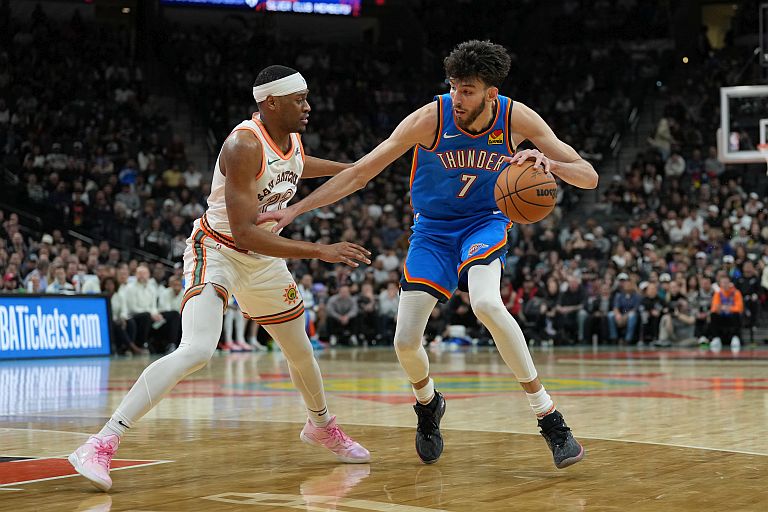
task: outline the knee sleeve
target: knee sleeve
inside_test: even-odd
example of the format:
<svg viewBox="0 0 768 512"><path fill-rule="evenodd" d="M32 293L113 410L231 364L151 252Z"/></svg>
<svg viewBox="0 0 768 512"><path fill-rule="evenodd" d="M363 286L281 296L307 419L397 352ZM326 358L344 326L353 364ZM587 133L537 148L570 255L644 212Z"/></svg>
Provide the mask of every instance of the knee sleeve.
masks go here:
<svg viewBox="0 0 768 512"><path fill-rule="evenodd" d="M477 265L470 268L468 274L470 301L473 310L478 318L490 332L503 359L521 383L530 382L536 378L537 374L523 333L516 321L504 306L500 294L501 263L497 260L488 265Z"/></svg>
<svg viewBox="0 0 768 512"><path fill-rule="evenodd" d="M437 303L437 299L426 293L418 291L403 291L400 296L394 342L397 350L416 350L421 344L422 337L431 313Z"/></svg>
<svg viewBox="0 0 768 512"><path fill-rule="evenodd" d="M414 383L422 380L429 375L429 364L427 355L421 344L422 337L431 313L437 302L436 298L424 292L418 291L405 291L400 294L394 343L397 356L410 381Z"/></svg>
<svg viewBox="0 0 768 512"><path fill-rule="evenodd" d="M473 297L470 294L470 301L473 311L479 320L485 325L495 317L504 314L508 314L499 294L484 294L477 297Z"/></svg>

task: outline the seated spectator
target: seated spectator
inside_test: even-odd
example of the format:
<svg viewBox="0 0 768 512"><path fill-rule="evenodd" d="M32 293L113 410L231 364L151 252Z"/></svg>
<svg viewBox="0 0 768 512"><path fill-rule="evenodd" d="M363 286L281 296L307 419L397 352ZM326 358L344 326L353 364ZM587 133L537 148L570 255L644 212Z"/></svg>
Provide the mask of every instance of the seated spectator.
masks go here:
<svg viewBox="0 0 768 512"><path fill-rule="evenodd" d="M2 292L7 294L8 293L21 293L24 291L20 288L18 275L12 272L7 272L4 276L3 281Z"/></svg>
<svg viewBox="0 0 768 512"><path fill-rule="evenodd" d="M181 306L184 294L182 287L181 280L178 276L171 276L168 281L168 287L160 286L158 288L157 309L165 320L165 324L158 329L157 336L166 340L168 345L165 349L177 348L181 340ZM240 347L244 350L250 350L243 337L240 341L247 346Z"/></svg>
<svg viewBox="0 0 768 512"><path fill-rule="evenodd" d="M311 322L315 322L316 320L317 303L313 289L313 279L311 274L304 274L298 284L298 290L303 300L306 314L307 314Z"/></svg>
<svg viewBox="0 0 768 512"><path fill-rule="evenodd" d="M447 305L447 310L448 328L451 333L450 337L460 337L467 341L480 338L481 329L480 324L473 312L471 306L468 292L458 291L452 296Z"/></svg>
<svg viewBox="0 0 768 512"><path fill-rule="evenodd" d="M742 270L742 276L736 280L736 287L741 293L744 303L744 322L743 326L749 329L752 334L752 329L757 323L760 312L760 303L761 285L754 265L751 260L747 260L743 263Z"/></svg>
<svg viewBox="0 0 768 512"><path fill-rule="evenodd" d="M710 312L710 320L711 332L713 337L709 347L716 350L722 347L722 339L730 339L731 348L737 348L741 346L740 335L742 315L744 311L744 306L742 294L733 284L729 276L721 276L719 282L719 289L713 296Z"/></svg>
<svg viewBox="0 0 768 512"><path fill-rule="evenodd" d="M111 321L111 326L114 337L114 352L120 355L129 353L136 354L146 354L150 352L135 345L136 328L136 324L133 320L129 318L125 303L123 294L117 293L119 286L116 279L112 277L107 277L102 281L101 286L104 292L110 300L111 312L112 316Z"/></svg>
<svg viewBox="0 0 768 512"><path fill-rule="evenodd" d="M554 338L557 334L555 327L555 318L557 314L556 309L560 293L559 290L559 283L555 277L548 277L546 284L546 288L542 297L543 301L541 308L541 313L537 327L538 335L538 339L547 341L550 345L554 342Z"/></svg>
<svg viewBox="0 0 768 512"><path fill-rule="evenodd" d="M680 346L689 346L696 343L696 339L694 335L695 329L696 318L693 311L691 311L688 301L684 298L680 298L674 304L671 311L665 314L661 319L658 340L653 343L658 346L670 346L673 344Z"/></svg>
<svg viewBox="0 0 768 512"><path fill-rule="evenodd" d="M59 266L54 269L53 280L48 286L45 293L52 294L64 294L71 295L75 293L75 289L73 285L67 281L65 267Z"/></svg>
<svg viewBox="0 0 768 512"><path fill-rule="evenodd" d="M356 318L356 328L355 330L359 340L365 343L371 342L375 342L378 332L377 298L374 294L372 284L363 282L360 293L356 296L359 312Z"/></svg>
<svg viewBox="0 0 768 512"><path fill-rule="evenodd" d="M97 275L93 274L88 274L87 271L86 266L82 264L78 266L78 272L73 276L72 281L76 291L81 294L97 294L101 293L100 281Z"/></svg>
<svg viewBox="0 0 768 512"><path fill-rule="evenodd" d="M640 296L636 293L634 282L630 280L626 273L622 273L617 276L619 283L619 291L614 297L612 310L608 315L609 334L611 342L614 343L619 339L619 331L624 328L624 336L621 341L626 344L631 343L634 338L636 329L638 322L638 311L640 303Z"/></svg>
<svg viewBox="0 0 768 512"><path fill-rule="evenodd" d="M523 285L516 290L511 292L508 297L507 308L516 320L522 325L527 320L523 313L525 304L538 294L539 290L533 280L530 276L526 276L523 282Z"/></svg>
<svg viewBox="0 0 768 512"><path fill-rule="evenodd" d="M711 278L707 276L701 276L699 280L699 288L696 294L696 299L690 303L693 313L696 318L695 329L695 335L698 339L700 343L706 343L709 332L710 312L713 296L715 292L713 287Z"/></svg>
<svg viewBox="0 0 768 512"><path fill-rule="evenodd" d="M382 260L382 269L388 272L399 269L400 265L400 261L396 254L394 247L388 247L385 252L377 256L375 260Z"/></svg>
<svg viewBox="0 0 768 512"><path fill-rule="evenodd" d="M586 299L586 294L579 278L571 276L567 278L568 288L559 293L555 310L555 320L554 324L559 336L562 336L563 341L572 345L575 341L582 344L584 340L584 333L583 326L578 323L579 313L582 309Z"/></svg>
<svg viewBox="0 0 768 512"><path fill-rule="evenodd" d="M45 290L42 286L40 274L38 271L33 271L27 278L27 284L25 288L27 293L36 294L44 294Z"/></svg>
<svg viewBox="0 0 768 512"><path fill-rule="evenodd" d="M666 302L661 299L658 295L658 286L654 283L642 283L640 288L643 292L643 297L640 304L641 326L641 330L642 334L640 342L649 342L659 340L659 328L661 319L666 307Z"/></svg>
<svg viewBox="0 0 768 512"><path fill-rule="evenodd" d="M585 341L591 343L595 334L598 336L598 342L605 342L608 338L608 315L611 310L612 304L612 293L610 283L604 282L599 285L599 293L588 297L585 303L585 307L580 313L584 319L584 331Z"/></svg>
<svg viewBox="0 0 768 512"><path fill-rule="evenodd" d="M359 311L357 302L351 294L349 286L345 284L339 287L338 294L331 296L326 304L327 322L327 327L332 346L339 342L347 344L351 342L354 343L351 337L353 333L354 321L357 316Z"/></svg>
<svg viewBox="0 0 768 512"><path fill-rule="evenodd" d="M444 338L447 323L440 304L437 304L433 309L428 320L424 335L426 343L435 344L439 344Z"/></svg>
<svg viewBox="0 0 768 512"><path fill-rule="evenodd" d="M511 279L507 276L503 276L501 281L501 285L500 290L502 301L509 312L514 315L513 311L517 302L517 293L512 283Z"/></svg>
<svg viewBox="0 0 768 512"><path fill-rule="evenodd" d="M399 305L398 285L390 281L385 289L380 292L378 298L378 326L380 339L385 343L392 343L394 340L395 324Z"/></svg>
<svg viewBox="0 0 768 512"><path fill-rule="evenodd" d="M141 347L147 347L154 353L161 353L166 349L166 344L158 345L152 345L150 336L151 330L161 327L165 323L165 319L160 313L157 306L157 289L150 281L150 270L144 265L139 265L136 270L135 280L127 285L124 294L128 315L137 325L136 344Z"/></svg>

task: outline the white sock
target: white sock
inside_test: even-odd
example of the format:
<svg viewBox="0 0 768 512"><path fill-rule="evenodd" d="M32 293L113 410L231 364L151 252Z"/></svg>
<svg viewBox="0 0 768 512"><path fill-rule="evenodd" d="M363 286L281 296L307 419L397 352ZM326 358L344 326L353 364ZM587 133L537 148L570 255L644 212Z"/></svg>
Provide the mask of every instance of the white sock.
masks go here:
<svg viewBox="0 0 768 512"><path fill-rule="evenodd" d="M434 396L434 384L433 379L430 378L427 384L423 387L419 389L413 388L414 395L419 403L427 405L426 404L430 403Z"/></svg>
<svg viewBox="0 0 768 512"><path fill-rule="evenodd" d="M554 404L550 396L543 387L534 394L526 393L526 395L531 407L538 418L541 418L552 412L555 408Z"/></svg>
<svg viewBox="0 0 768 512"><path fill-rule="evenodd" d="M118 412L115 412L98 434L101 437L109 435L116 435L121 439L128 429L133 426L132 422L130 421Z"/></svg>

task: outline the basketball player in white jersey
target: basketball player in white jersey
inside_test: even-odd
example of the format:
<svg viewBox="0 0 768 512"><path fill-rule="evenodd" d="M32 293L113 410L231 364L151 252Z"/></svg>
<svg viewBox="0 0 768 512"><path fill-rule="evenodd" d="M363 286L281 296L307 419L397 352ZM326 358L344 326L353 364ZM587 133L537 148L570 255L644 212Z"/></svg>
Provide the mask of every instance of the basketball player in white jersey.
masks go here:
<svg viewBox="0 0 768 512"><path fill-rule="evenodd" d="M147 367L102 430L68 457L76 470L104 492L111 488L110 462L123 435L170 391L181 379L205 366L216 349L229 296L234 294L243 313L265 327L280 346L287 359L292 382L300 390L309 417L299 437L306 443L327 448L342 462L362 463L370 461L370 452L344 434L327 408L321 375L305 330L304 306L296 285L282 258L314 258L356 266L358 261L368 263L369 252L359 245L347 242L325 245L286 239L271 232L272 223L257 225L261 214L283 208L295 193L297 181L303 177L334 176L349 165L305 156L299 134L305 131L310 110L306 81L296 70L282 66L270 66L259 73L252 92L259 108L259 114L239 124L224 143L216 163L206 214L196 221L184 255L185 295L182 304L182 340L177 350Z"/></svg>

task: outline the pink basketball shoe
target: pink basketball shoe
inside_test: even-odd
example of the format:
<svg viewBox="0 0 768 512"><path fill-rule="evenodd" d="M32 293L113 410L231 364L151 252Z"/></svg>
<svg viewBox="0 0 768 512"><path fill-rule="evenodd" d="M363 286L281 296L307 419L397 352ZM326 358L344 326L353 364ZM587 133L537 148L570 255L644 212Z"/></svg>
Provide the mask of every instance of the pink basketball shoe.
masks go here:
<svg viewBox="0 0 768 512"><path fill-rule="evenodd" d="M119 444L120 440L118 436L114 435L101 436L93 435L87 441L68 456L68 460L75 470L90 481L94 486L103 491L108 491L112 485L112 481L109 475L110 469L110 464Z"/></svg>
<svg viewBox="0 0 768 512"><path fill-rule="evenodd" d="M336 423L335 415L325 427L317 427L308 419L300 435L300 439L304 442L311 445L323 447L334 453L339 460L346 463L366 463L370 461L370 455L369 451L346 435Z"/></svg>

